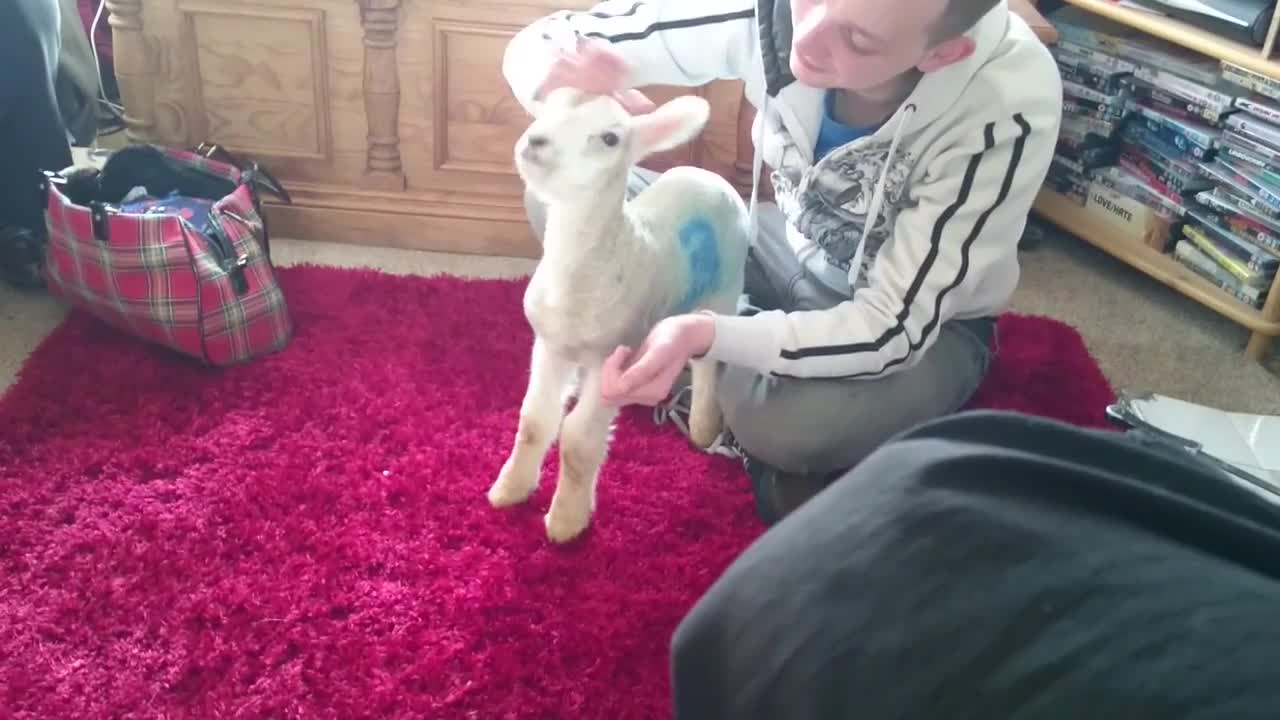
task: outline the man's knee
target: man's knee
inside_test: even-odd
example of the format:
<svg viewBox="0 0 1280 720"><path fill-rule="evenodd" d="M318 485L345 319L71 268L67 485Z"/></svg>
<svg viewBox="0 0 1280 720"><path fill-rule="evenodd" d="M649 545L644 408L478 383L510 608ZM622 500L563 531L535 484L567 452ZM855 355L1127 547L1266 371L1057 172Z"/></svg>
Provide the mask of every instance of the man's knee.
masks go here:
<svg viewBox="0 0 1280 720"><path fill-rule="evenodd" d="M720 375L717 387L717 394L725 425L732 434L735 442L753 458L777 468L785 444L777 440L769 431L769 423L762 412L763 404L757 396L759 392L754 385L762 380L751 376L745 369L733 366L726 366Z"/></svg>
<svg viewBox="0 0 1280 720"><path fill-rule="evenodd" d="M744 368L729 366L722 371L717 389L725 423L737 443L752 458L781 471L793 473L823 473L841 469L843 464L838 459L841 434L822 419L829 413L814 405L814 401L804 389L793 386L796 381L779 381Z"/></svg>

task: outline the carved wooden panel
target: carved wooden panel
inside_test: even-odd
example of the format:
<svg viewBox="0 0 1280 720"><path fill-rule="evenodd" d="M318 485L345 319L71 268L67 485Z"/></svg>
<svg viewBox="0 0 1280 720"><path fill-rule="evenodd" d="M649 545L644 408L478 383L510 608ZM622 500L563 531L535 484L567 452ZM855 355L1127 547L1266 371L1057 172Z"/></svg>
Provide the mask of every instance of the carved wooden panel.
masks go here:
<svg viewBox="0 0 1280 720"><path fill-rule="evenodd" d="M267 165L291 189L295 205L271 210L274 231L284 236L451 251L525 255L537 253L521 204L522 188L512 162L513 144L531 120L512 96L501 70L509 38L540 15L567 6L588 7L591 0L107 0L129 139L186 145L212 139ZM741 94L739 83L717 82L703 88L645 88L656 101L695 91L713 104L712 120L696 142L645 163L658 169L690 162L738 179L751 168L742 162L738 131Z"/></svg>
<svg viewBox="0 0 1280 720"><path fill-rule="evenodd" d="M505 27L481 23L439 20L434 23L435 58L434 75L434 148L433 167L438 170L476 172L514 176L513 159L514 144L531 119L511 93L501 72L501 61L506 45L519 26Z"/></svg>
<svg viewBox="0 0 1280 720"><path fill-rule="evenodd" d="M333 152L328 114L327 52L324 9L286 8L219 2L180 2L179 7L183 23L182 38L191 71L189 121L197 134L254 155L315 160L327 160Z"/></svg>
<svg viewBox="0 0 1280 720"><path fill-rule="evenodd" d="M434 62L432 68L432 169L439 174L439 182L458 188L481 186L489 191L520 192L512 158L514 145L531 120L512 94L501 71L502 58L509 40L523 25L494 22L477 8L474 19L450 17L433 20ZM696 164L732 175L736 151L737 112L741 95L741 83L714 83L703 88L649 87L642 89L658 104L684 94L700 94L713 103L713 116L702 136L696 142L647 159L643 165L659 171L681 164Z"/></svg>

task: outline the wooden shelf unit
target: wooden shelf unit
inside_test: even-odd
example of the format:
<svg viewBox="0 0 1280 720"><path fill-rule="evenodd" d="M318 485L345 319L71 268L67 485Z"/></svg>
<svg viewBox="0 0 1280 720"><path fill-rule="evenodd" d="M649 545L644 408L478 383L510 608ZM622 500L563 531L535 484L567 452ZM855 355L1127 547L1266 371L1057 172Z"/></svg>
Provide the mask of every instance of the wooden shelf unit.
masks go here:
<svg viewBox="0 0 1280 720"><path fill-rule="evenodd" d="M1263 308L1258 310L1241 303L1225 291L1199 276L1169 255L1129 238L1117 239L1115 232L1106 226L1090 221L1080 205L1066 197L1047 189L1041 192L1034 207L1036 213L1042 218L1251 331L1245 354L1252 360L1261 361L1271 352L1274 337L1280 337L1280 275L1274 280ZM1272 53L1280 23L1280 6L1274 13L1264 47L1259 48L1228 40L1183 21L1120 5L1110 0L1064 0L1069 4L1146 34L1192 50L1217 60L1228 62L1280 81L1280 63L1273 59Z"/></svg>
<svg viewBox="0 0 1280 720"><path fill-rule="evenodd" d="M1224 60L1272 78L1280 79L1280 63L1271 57L1280 17L1280 12L1274 13L1264 47L1260 48L1229 40L1183 21L1149 12L1120 5L1110 0L1065 0L1066 3L1152 36L1195 51L1218 60Z"/></svg>
<svg viewBox="0 0 1280 720"><path fill-rule="evenodd" d="M1081 206L1071 199L1050 190L1042 190L1036 201L1035 210L1043 218L1123 262L1252 331L1252 335L1246 352L1251 359L1260 360L1267 354L1272 337L1280 336L1280 274L1273 282L1267 301L1262 310L1255 309L1239 301L1225 291L1204 279L1169 255L1158 251L1133 238L1118 238L1110 228L1091 221L1081 210Z"/></svg>

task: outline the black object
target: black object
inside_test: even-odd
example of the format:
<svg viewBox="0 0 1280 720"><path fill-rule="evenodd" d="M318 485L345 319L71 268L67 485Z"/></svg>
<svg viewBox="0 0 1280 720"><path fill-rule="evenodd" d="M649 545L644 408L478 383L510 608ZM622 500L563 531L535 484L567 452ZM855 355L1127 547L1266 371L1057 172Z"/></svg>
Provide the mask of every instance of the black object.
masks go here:
<svg viewBox="0 0 1280 720"><path fill-rule="evenodd" d="M1225 38L1260 48L1265 45L1265 39L1276 4L1269 0L1197 0L1213 10L1236 19L1239 23L1221 19L1213 15L1186 9L1157 0L1135 0L1140 4Z"/></svg>
<svg viewBox="0 0 1280 720"><path fill-rule="evenodd" d="M1182 453L1139 443L1123 432L1087 430L1021 414L976 410L925 423L881 447L854 469L774 526L735 560L680 623L672 642L674 720L833 720L1079 720L1273 720L1280 700L1275 659L1280 653L1280 508Z"/></svg>

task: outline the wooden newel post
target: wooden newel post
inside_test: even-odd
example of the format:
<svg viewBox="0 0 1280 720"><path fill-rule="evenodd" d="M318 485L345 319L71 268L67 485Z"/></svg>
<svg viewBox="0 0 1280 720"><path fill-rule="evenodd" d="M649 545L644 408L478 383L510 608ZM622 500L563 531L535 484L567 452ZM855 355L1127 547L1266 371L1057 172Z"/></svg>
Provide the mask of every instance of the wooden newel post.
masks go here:
<svg viewBox="0 0 1280 720"><path fill-rule="evenodd" d="M400 0L358 0L364 32L364 72L363 89L368 127L368 143L365 182L370 188L387 190L405 190L406 183L401 160L399 130L400 91L397 53Z"/></svg>
<svg viewBox="0 0 1280 720"><path fill-rule="evenodd" d="M143 0L105 0L109 23L112 28L114 67L123 105L127 139L133 143L146 143L155 141L155 95L154 80L155 64L149 42L143 32L142 12Z"/></svg>

